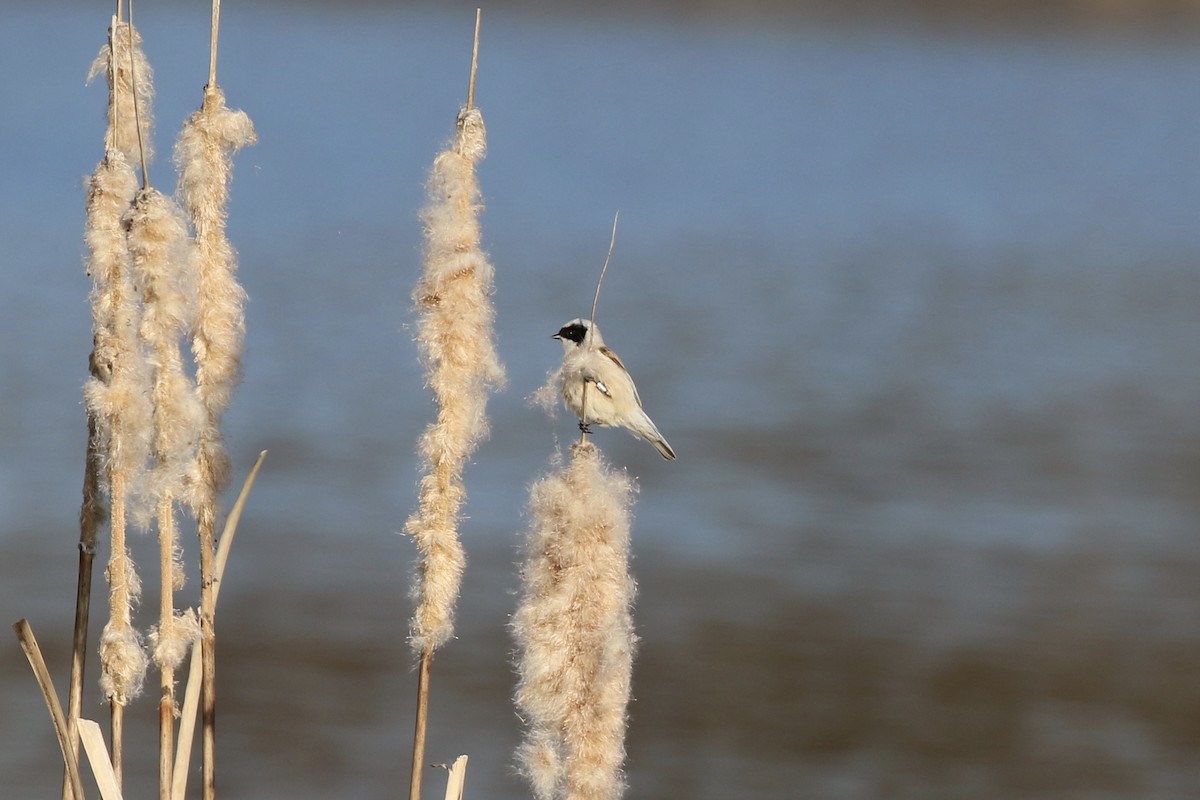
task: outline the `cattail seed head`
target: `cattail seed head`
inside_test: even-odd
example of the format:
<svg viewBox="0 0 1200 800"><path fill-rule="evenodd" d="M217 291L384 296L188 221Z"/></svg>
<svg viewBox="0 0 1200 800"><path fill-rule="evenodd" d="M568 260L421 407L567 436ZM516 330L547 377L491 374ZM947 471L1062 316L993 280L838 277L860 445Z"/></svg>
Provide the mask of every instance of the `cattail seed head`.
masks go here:
<svg viewBox="0 0 1200 800"><path fill-rule="evenodd" d="M143 315L139 332L152 374L153 429L152 446L153 465L149 495L155 506L162 497L178 497L182 490L185 471L192 457L204 419L204 411L196 396L191 379L184 369L181 348L182 336L190 331L195 317L196 295L193 250L182 214L172 200L150 187L139 193L127 217L130 256L134 274L142 292Z"/></svg>
<svg viewBox="0 0 1200 800"><path fill-rule="evenodd" d="M160 668L173 670L181 664L191 646L200 639L201 631L199 621L194 611L189 609L173 615L164 626L162 622L150 632L150 642L154 657L154 661Z"/></svg>
<svg viewBox="0 0 1200 800"><path fill-rule="evenodd" d="M248 116L242 111L229 109L218 86L207 86L203 104L185 123L176 142L175 159L179 176L178 193L194 228L199 291L196 326L190 342L196 366L196 390L206 416L195 456L188 468L185 500L199 519L202 530L211 531L215 525L217 495L227 481L230 466L221 431L223 415L239 380L245 330L244 314L245 292L237 280L237 254L225 234L234 152L257 141L255 130Z"/></svg>
<svg viewBox="0 0 1200 800"><path fill-rule="evenodd" d="M127 476L127 485L134 483L145 464L150 441L151 420L149 378L138 337L141 320L141 301L132 276L124 218L137 192L137 177L127 157L119 150L110 150L95 170L88 183L85 241L89 250L87 270L92 279L93 350L90 360L91 377L84 386L85 403L94 421L105 475L120 472Z"/></svg>
<svg viewBox="0 0 1200 800"><path fill-rule="evenodd" d="M478 108L461 111L454 142L435 158L428 185L428 202L422 213L425 241L423 272L412 295L418 312L417 341L426 370L427 382L437 401L438 418L426 428L418 447L426 473L420 482L418 508L404 526L421 552L412 592L417 606L410 627L410 642L417 653L434 650L453 636L453 615L466 558L456 530L466 493L461 474L467 460L487 433L486 407L488 391L502 386L505 374L494 345L493 268L482 251L479 218L482 207L474 165L486 150L485 132Z"/></svg>
<svg viewBox="0 0 1200 800"><path fill-rule="evenodd" d="M569 463L538 480L530 490L531 525L526 539L521 601L511 623L519 651L516 704L527 724L526 737L517 754L521 772L528 778L538 800L613 800L622 794L625 726L636 637L633 632L632 607L636 586L629 572L631 509L636 486L630 477L607 466L592 443L573 445Z"/></svg>
<svg viewBox="0 0 1200 800"><path fill-rule="evenodd" d="M133 628L125 627L110 621L102 631L99 650L102 671L100 685L107 698L119 705L126 705L141 693L148 662L139 636Z"/></svg>

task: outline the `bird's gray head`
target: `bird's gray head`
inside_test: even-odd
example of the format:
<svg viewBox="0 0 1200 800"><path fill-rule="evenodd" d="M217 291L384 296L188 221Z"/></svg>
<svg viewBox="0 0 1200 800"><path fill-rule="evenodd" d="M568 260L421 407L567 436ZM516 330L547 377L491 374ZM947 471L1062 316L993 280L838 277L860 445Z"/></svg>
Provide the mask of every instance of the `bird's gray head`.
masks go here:
<svg viewBox="0 0 1200 800"><path fill-rule="evenodd" d="M598 346L603 344L598 328L588 319L577 318L563 325L560 329L552 338L559 339L562 343L565 351L581 345L588 339L589 330L591 334L591 344Z"/></svg>

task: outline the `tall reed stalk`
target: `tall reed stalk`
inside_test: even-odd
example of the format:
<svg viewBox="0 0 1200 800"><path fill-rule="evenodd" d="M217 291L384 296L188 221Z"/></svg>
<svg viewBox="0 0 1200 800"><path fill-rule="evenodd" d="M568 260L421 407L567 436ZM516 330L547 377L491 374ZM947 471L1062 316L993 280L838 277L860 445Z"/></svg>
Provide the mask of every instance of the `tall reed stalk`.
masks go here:
<svg viewBox="0 0 1200 800"><path fill-rule="evenodd" d="M220 2L215 0L212 4L209 75L201 106L184 124L174 150L179 177L178 192L187 210L195 233L199 287L198 319L192 340L198 395L206 414L189 480L189 504L197 519L200 552L203 679L202 708L203 797L210 800L216 795L216 656L214 560L217 544L218 495L228 480L229 462L221 431L222 418L239 378L245 326L243 310L246 295L236 278L237 256L226 234L227 210L234 152L256 142L256 133L248 116L243 111L229 109L216 79Z"/></svg>
<svg viewBox="0 0 1200 800"><path fill-rule="evenodd" d="M139 479L148 453L151 419L148 379L137 336L141 321L140 299L134 287L123 221L138 188L131 164L141 161L144 179L149 150L152 91L151 71L141 48L141 38L131 23L120 20L120 5L111 22L107 42L93 64L90 77L105 74L109 86L108 121L105 137L105 156L89 183L86 234L92 279L94 348L90 363L92 376L84 387L89 419L89 453L94 453L96 466L103 465L110 501L111 552L108 568L110 618L100 637L101 685L110 701L112 761L119 782L123 766L123 707L140 692L146 666L146 655L132 621L132 608L141 590L126 543L129 498ZM77 604L75 642L86 642L86 619ZM85 486L90 482L102 476L86 476ZM78 711L69 723L73 731ZM82 680L82 656L75 657L79 663Z"/></svg>
<svg viewBox="0 0 1200 800"><path fill-rule="evenodd" d="M185 220L177 206L160 192L150 187L140 192L127 218L129 250L136 280L142 291L143 315L140 333L152 375L153 429L148 494L155 518L160 547L160 618L152 636L154 659L160 670L160 798L169 800L175 707L174 672L199 632L194 614L175 614L174 591L183 585L175 507L184 490L184 481L204 419L204 412L184 366L181 343L195 316L196 291L192 249Z"/></svg>
<svg viewBox="0 0 1200 800"><path fill-rule="evenodd" d="M417 703L410 791L411 800L420 798L431 665L434 652L453 636L454 612L466 559L457 531L466 492L462 477L464 466L487 432L486 405L489 390L501 387L505 375L494 342L493 269L481 247L481 195L475 168L486 152L486 134L481 112L472 103L478 47L479 17L477 13L468 104L458 113L455 136L449 147L435 157L427 187L428 201L422 212L424 235L423 272L412 294L418 315L416 340L426 369L426 381L436 400L437 416L420 438L419 449L425 473L420 482L418 507L404 526L420 551L412 593L416 606L410 625L410 644L419 658Z"/></svg>
<svg viewBox="0 0 1200 800"><path fill-rule="evenodd" d="M582 442L572 445L568 464L557 466L531 486L529 505L531 524L526 537L520 603L511 624L518 647L519 680L514 700L527 729L517 753L518 764L538 800L615 800L626 788L622 772L626 716L636 638L633 631L632 608L636 587L629 571L631 511L636 487L630 476L609 467L591 442Z"/></svg>
<svg viewBox="0 0 1200 800"><path fill-rule="evenodd" d="M136 187L136 176L121 150L110 150L92 178L89 189L89 211L85 235L91 252L89 266L93 279L94 350L91 359L93 376L85 383L85 401L95 437L91 446L101 455L109 495L111 548L106 576L110 585L109 618L100 639L101 685L111 704L113 765L119 780L122 768L122 709L140 691L147 659L132 623L132 608L141 590L126 544L129 492L140 480L148 453L152 414L148 378L137 335L141 320L141 306L134 284L122 221Z"/></svg>
<svg viewBox="0 0 1200 800"><path fill-rule="evenodd" d="M103 394L112 381L112 347L122 325L136 324L118 321L118 313L112 304L114 287L126 280L121 268L126 257L121 219L136 191L136 181L129 167L129 158L138 137L136 130L129 136L125 115L132 119L132 87L128 69L120 69L115 61L114 35L126 42L134 41L135 33L123 30L115 16L109 28L107 41L91 67L88 80L104 73L109 90L105 142L106 155L93 173L88 185L85 237L89 250L88 273L93 278L93 324L94 348L88 362L91 379L97 383L94 394ZM88 430L80 521L79 564L67 717L72 760L78 761L79 743L76 727L81 711L89 623L93 565L98 532L109 512L103 501L112 420L98 397L86 404ZM62 796L66 800L72 793L65 776ZM123 289L131 297L132 288Z"/></svg>
<svg viewBox="0 0 1200 800"><path fill-rule="evenodd" d="M224 234L232 152L254 140L254 129L244 113L229 110L214 79L219 2L213 1L212 56L203 105L183 126L176 154L187 218L172 200L149 186L151 72L132 21L121 21L121 3L91 75L106 74L109 90L106 154L89 183L87 229L95 340L85 392L89 431L81 526L81 560L72 673L71 734L76 755L75 725L79 716L78 687L82 681L90 575L85 568L103 512L102 489L108 489L112 550L109 567L110 619L101 637L102 685L112 704L112 762L119 782L122 769L123 708L140 690L147 660L131 618L139 589L125 537L134 515L153 517L158 534L161 575L158 624L151 635L160 674L160 798L169 799L174 778L175 670L202 630L194 611L176 612L173 593L183 586L176 510L182 503L196 515L201 540L202 594L206 665L212 661L215 533L218 493L226 481L229 467L221 435L221 419L238 377L244 326L242 309L244 295L235 278L236 257ZM212 735L205 735L205 798L213 796ZM205 696L205 731L212 734L214 692ZM185 362L182 344L189 338L195 362L195 384ZM143 186L139 193L133 163L141 161ZM211 666L203 675L207 686L214 684Z"/></svg>

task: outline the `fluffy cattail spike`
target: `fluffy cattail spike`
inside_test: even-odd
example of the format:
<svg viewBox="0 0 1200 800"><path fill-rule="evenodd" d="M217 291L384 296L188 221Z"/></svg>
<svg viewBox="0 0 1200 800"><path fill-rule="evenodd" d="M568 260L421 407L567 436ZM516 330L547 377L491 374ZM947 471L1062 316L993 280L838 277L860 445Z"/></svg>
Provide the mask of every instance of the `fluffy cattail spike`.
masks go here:
<svg viewBox="0 0 1200 800"><path fill-rule="evenodd" d="M203 104L185 123L175 147L175 160L180 177L178 191L195 232L198 296L197 319L191 345L196 363L196 389L207 416L188 484L188 503L198 515L215 513L216 495L227 481L229 467L221 432L222 418L239 378L245 326L243 310L246 295L236 278L237 265L236 254L226 235L227 206L232 175L232 157L236 151L257 141L251 119L242 111L228 109L219 86L206 86Z"/></svg>
<svg viewBox="0 0 1200 800"><path fill-rule="evenodd" d="M156 189L150 188L139 193L127 218L130 255L135 277L142 291L143 311L140 334L152 371L153 431L152 454L155 462L148 491L156 512L163 497L178 498L183 491L185 471L190 463L203 424L204 414L189 376L183 367L182 338L191 328L195 319L196 291L193 251L182 214L172 201Z"/></svg>
<svg viewBox="0 0 1200 800"><path fill-rule="evenodd" d="M92 375L84 386L85 403L95 431L97 453L110 494L112 548L107 574L110 585L110 619L101 636L101 687L117 706L123 706L140 692L147 661L138 636L131 626L132 607L138 596L137 577L125 543L127 502L131 489L141 478L148 453L152 426L148 375L138 336L141 320L141 302L135 287L123 219L137 190L137 178L124 151L112 148L89 180L85 239L89 249L88 269L93 281L92 299L94 348L90 359Z"/></svg>
<svg viewBox="0 0 1200 800"><path fill-rule="evenodd" d="M427 382L437 399L438 414L420 440L419 449L426 472L420 483L418 508L405 525L421 553L413 589L416 608L410 627L410 642L417 653L431 652L453 636L453 614L466 558L456 531L466 491L461 478L465 464L487 432L486 405L489 390L503 385L504 373L494 343L493 268L482 251L479 217L482 208L475 166L486 152L486 134L478 108L464 108L459 114L454 142L434 160L428 186L429 201L422 213L425 239L424 270L413 295L419 314L417 340L427 371Z"/></svg>
<svg viewBox="0 0 1200 800"><path fill-rule="evenodd" d="M522 570L522 598L511 624L518 647L519 681L514 699L528 730L517 754L520 770L528 778L537 800L614 800L623 794L624 741L634 647L632 608L636 587L629 571L631 511L636 486L630 477L609 467L591 442L572 446L569 463L538 480L531 488L529 505L531 518Z"/></svg>

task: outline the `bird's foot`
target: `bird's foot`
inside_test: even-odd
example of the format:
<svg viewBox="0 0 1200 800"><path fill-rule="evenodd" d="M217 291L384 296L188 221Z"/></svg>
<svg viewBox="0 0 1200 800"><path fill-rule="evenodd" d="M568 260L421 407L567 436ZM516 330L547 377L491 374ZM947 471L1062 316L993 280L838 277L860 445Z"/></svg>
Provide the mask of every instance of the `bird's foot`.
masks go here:
<svg viewBox="0 0 1200 800"><path fill-rule="evenodd" d="M589 423L581 421L579 424L579 429L583 435L591 435L592 431Z"/></svg>

